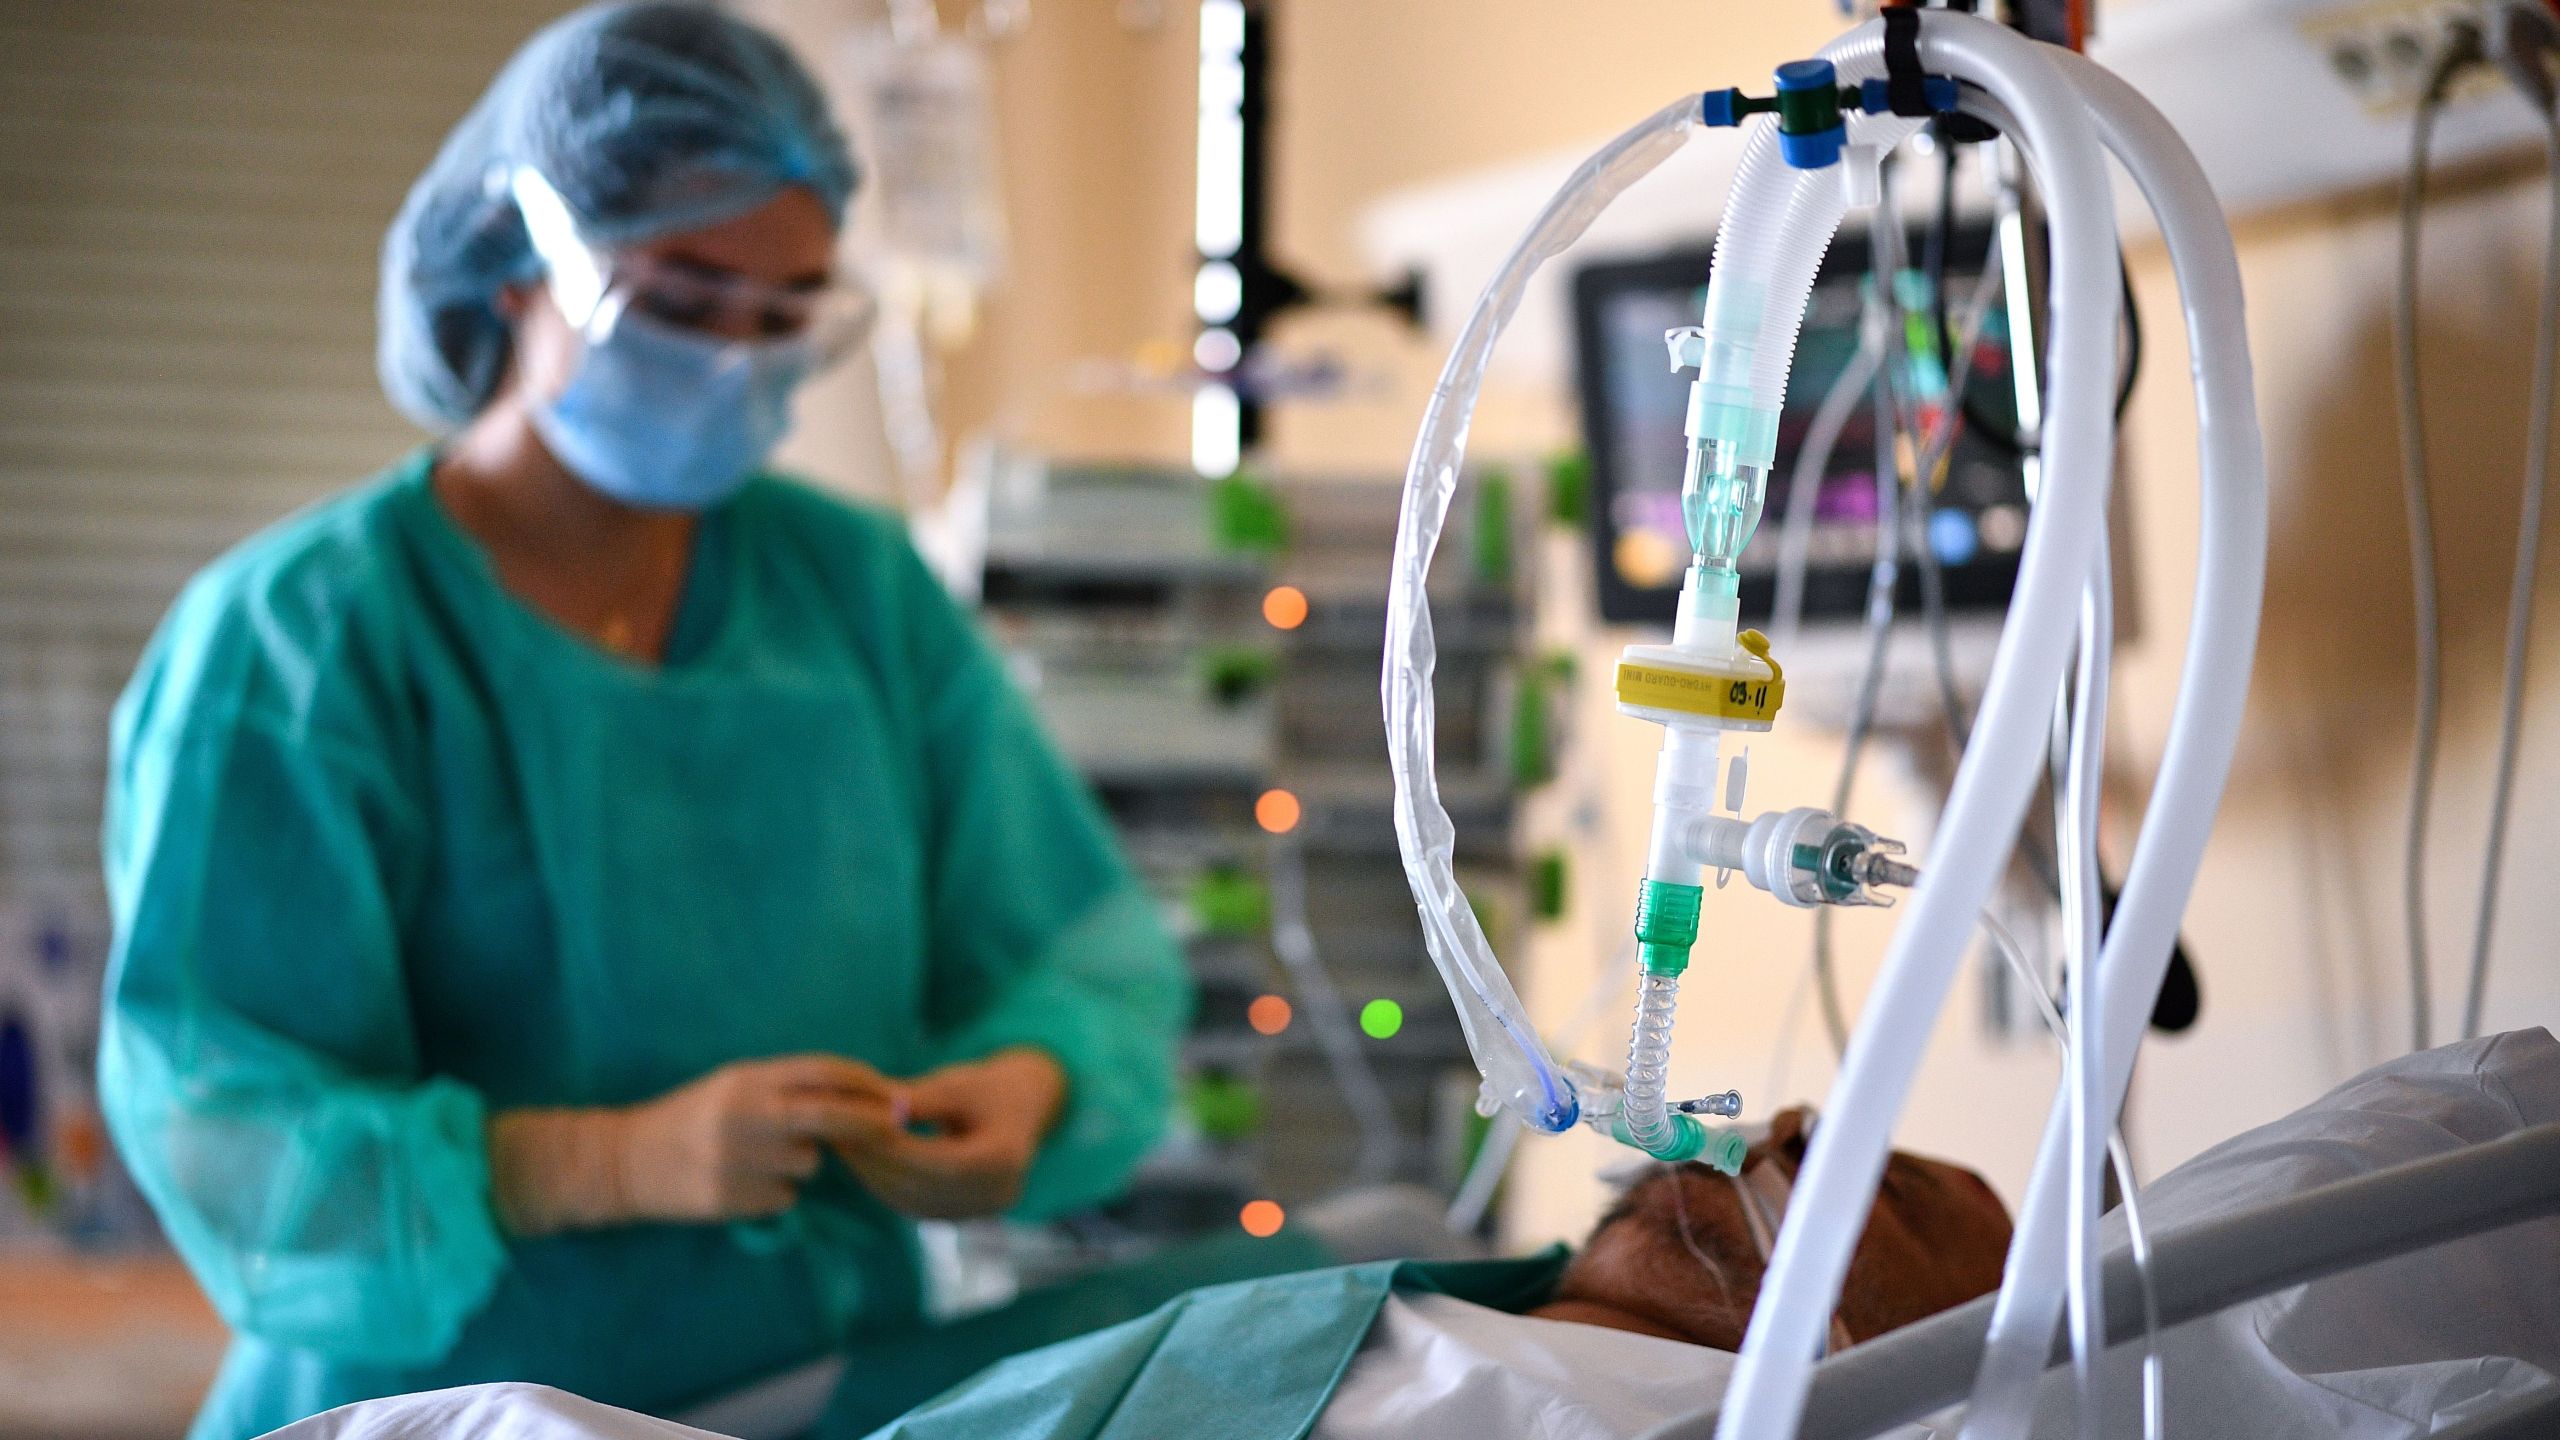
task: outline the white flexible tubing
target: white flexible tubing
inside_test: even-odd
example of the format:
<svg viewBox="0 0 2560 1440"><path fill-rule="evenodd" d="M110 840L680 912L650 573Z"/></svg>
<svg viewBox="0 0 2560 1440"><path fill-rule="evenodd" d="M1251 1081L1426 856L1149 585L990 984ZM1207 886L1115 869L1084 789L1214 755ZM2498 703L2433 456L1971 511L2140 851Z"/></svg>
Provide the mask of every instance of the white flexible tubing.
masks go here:
<svg viewBox="0 0 2560 1440"><path fill-rule="evenodd" d="M1694 94L1660 110L1592 155L1553 197L1498 271L1460 333L1428 406L1406 477L1390 584L1381 690L1395 791L1394 818L1407 878L1416 899L1430 955L1455 1004L1467 1043L1491 1093L1525 1125L1551 1134L1569 1130L1579 1116L1574 1089L1536 1034L1453 875L1454 827L1440 797L1435 770L1434 646L1427 591L1427 573L1457 484L1473 410L1490 354L1540 263L1569 246L1616 196L1684 143L1700 112Z"/></svg>
<svg viewBox="0 0 2560 1440"><path fill-rule="evenodd" d="M1787 500L1781 521L1772 614L1772 648L1782 655L1790 651L1801 627L1812 529L1818 508L1819 494L1846 423L1865 397L1880 359L1880 346L1868 333L1873 327L1861 323L1861 343L1819 405L1791 470Z"/></svg>
<svg viewBox="0 0 2560 1440"><path fill-rule="evenodd" d="M1816 1130L1729 1388L1719 1440L1792 1435L1800 1421L1809 1374L1889 1151L1892 1127L1980 912L2013 846L2035 779L2051 697L2070 654L2080 594L2095 560L2110 467L2115 339L2120 317L2113 201L2102 148L2077 93L2047 57L2053 52L1982 19L1951 12L1930 12L1918 41L1927 68L1981 84L2015 112L2036 156L2053 223L2050 361L2054 404L2042 445L2044 489L2031 519L2016 588L1972 741L1957 771L1939 837L1865 1010ZM1854 57L1868 74L1879 68L1881 26L1870 23L1824 52L1837 63ZM1727 229L1744 218L1729 208Z"/></svg>
<svg viewBox="0 0 2560 1440"><path fill-rule="evenodd" d="M1753 126L1719 226L1702 324L1705 335L1698 385L1701 399L1727 416L1727 432L1748 432L1749 440L1738 446L1740 462L1769 471L1789 374L1810 294L1827 249L1846 215L1847 197L1840 166L1805 173L1782 162L1774 123ZM1882 72L1881 41L1864 42L1865 26L1825 48L1845 85ZM1921 122L1898 116L1848 115L1849 143L1889 149L1919 130Z"/></svg>
<svg viewBox="0 0 2560 1440"><path fill-rule="evenodd" d="M2120 1112L2139 1046L2236 750L2259 619L2267 538L2266 475L2245 326L2245 295L2227 224L2207 179L2174 130L2137 91L2092 61L2062 52L2055 61L2083 95L2104 139L2155 210L2180 289L2198 416L2201 511L2197 578L2188 642L2169 738L2098 969L2104 1115ZM2014 1440L2026 1434L2033 1400L2063 1304L2069 1145L2067 1107L2057 1097L2024 1201L1964 1431L1965 1440Z"/></svg>
<svg viewBox="0 0 2560 1440"><path fill-rule="evenodd" d="M2097 837L2113 622L2111 568L2102 529L2098 554L2082 602L2078 661L2068 720L2063 824L2056 829L2071 971L2067 1081L2071 1160L2066 1236L2071 1262L2067 1290L2079 1434L2100 1437L2098 1367L2105 1348L2103 1296L2097 1226L2102 1206L2106 1137L2113 1128L2112 1117L2102 1113L2103 1029L2096 1011L2079 999L2101 994L2094 978L2103 939Z"/></svg>

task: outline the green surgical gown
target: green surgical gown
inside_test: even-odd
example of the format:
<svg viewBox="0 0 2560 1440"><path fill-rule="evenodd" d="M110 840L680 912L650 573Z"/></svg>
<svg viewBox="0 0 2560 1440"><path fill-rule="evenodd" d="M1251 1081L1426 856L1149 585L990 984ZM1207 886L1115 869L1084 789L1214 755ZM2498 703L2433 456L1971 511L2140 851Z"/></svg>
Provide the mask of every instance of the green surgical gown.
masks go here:
<svg viewBox="0 0 2560 1440"><path fill-rule="evenodd" d="M427 454L249 541L193 581L155 637L116 714L104 852L116 926L100 1067L107 1112L122 1154L237 1339L193 1435L243 1437L358 1398L494 1379L537 1381L642 1411L681 1406L914 1319L921 1297L912 1231L832 1163L781 1218L727 1226L640 1225L518 1242L494 1223L485 1156L486 1117L506 1107L637 1103L739 1059L828 1051L907 1075L1016 1044L1045 1048L1070 1077L1066 1110L1029 1176L1019 1213L1042 1216L1109 1197L1162 1128L1189 997L1181 962L1099 816L966 616L939 589L893 519L766 477L705 517L664 666L632 665L586 645L519 603L433 496Z"/></svg>

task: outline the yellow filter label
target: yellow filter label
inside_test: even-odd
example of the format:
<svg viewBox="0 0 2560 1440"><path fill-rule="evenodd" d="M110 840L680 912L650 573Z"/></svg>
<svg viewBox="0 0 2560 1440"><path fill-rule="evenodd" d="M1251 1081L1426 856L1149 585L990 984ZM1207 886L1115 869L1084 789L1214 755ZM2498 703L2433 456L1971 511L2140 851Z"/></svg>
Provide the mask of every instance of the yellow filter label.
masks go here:
<svg viewBox="0 0 2560 1440"><path fill-rule="evenodd" d="M1782 674L1760 679L1622 662L1617 671L1616 694L1620 704L1751 723L1771 723L1783 702L1785 686Z"/></svg>

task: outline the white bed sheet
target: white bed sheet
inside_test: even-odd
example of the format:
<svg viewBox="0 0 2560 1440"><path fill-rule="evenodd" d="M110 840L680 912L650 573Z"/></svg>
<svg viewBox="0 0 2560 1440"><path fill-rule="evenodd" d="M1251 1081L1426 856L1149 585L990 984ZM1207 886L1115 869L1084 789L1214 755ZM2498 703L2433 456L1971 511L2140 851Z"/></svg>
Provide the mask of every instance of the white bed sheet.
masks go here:
<svg viewBox="0 0 2560 1440"><path fill-rule="evenodd" d="M727 1440L713 1433L592 1401L551 1387L519 1383L495 1383L390 1397L347 1405L273 1431L264 1440Z"/></svg>
<svg viewBox="0 0 2560 1440"><path fill-rule="evenodd" d="M1714 1401L1725 1387L1735 1358L1726 1351L1599 1327L1518 1316L1437 1294L1396 1294L1388 1302L1308 1440L1620 1440ZM1922 1425L1892 1431L1893 1440L1931 1440L1942 1433Z"/></svg>

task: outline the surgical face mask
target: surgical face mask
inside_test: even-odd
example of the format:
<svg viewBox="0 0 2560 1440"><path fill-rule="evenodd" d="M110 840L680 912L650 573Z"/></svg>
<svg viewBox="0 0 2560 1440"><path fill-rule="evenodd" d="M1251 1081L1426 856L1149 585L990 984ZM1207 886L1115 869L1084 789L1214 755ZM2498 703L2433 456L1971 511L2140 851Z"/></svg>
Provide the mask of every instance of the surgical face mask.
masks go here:
<svg viewBox="0 0 2560 1440"><path fill-rule="evenodd" d="M564 392L532 409L533 426L565 466L605 495L644 508L699 511L728 498L760 466L788 428L790 402L800 382L847 352L866 333L872 309L867 290L849 283L778 284L598 249L586 243L568 205L538 172L518 167L508 178L555 302L585 343L585 353Z"/></svg>
<svg viewBox="0 0 2560 1440"><path fill-rule="evenodd" d="M606 324L587 326L584 356L562 394L532 409L533 426L563 465L597 490L630 506L700 512L736 493L787 431L791 398L818 361L808 346L793 340L733 341L688 331L624 305Z"/></svg>

